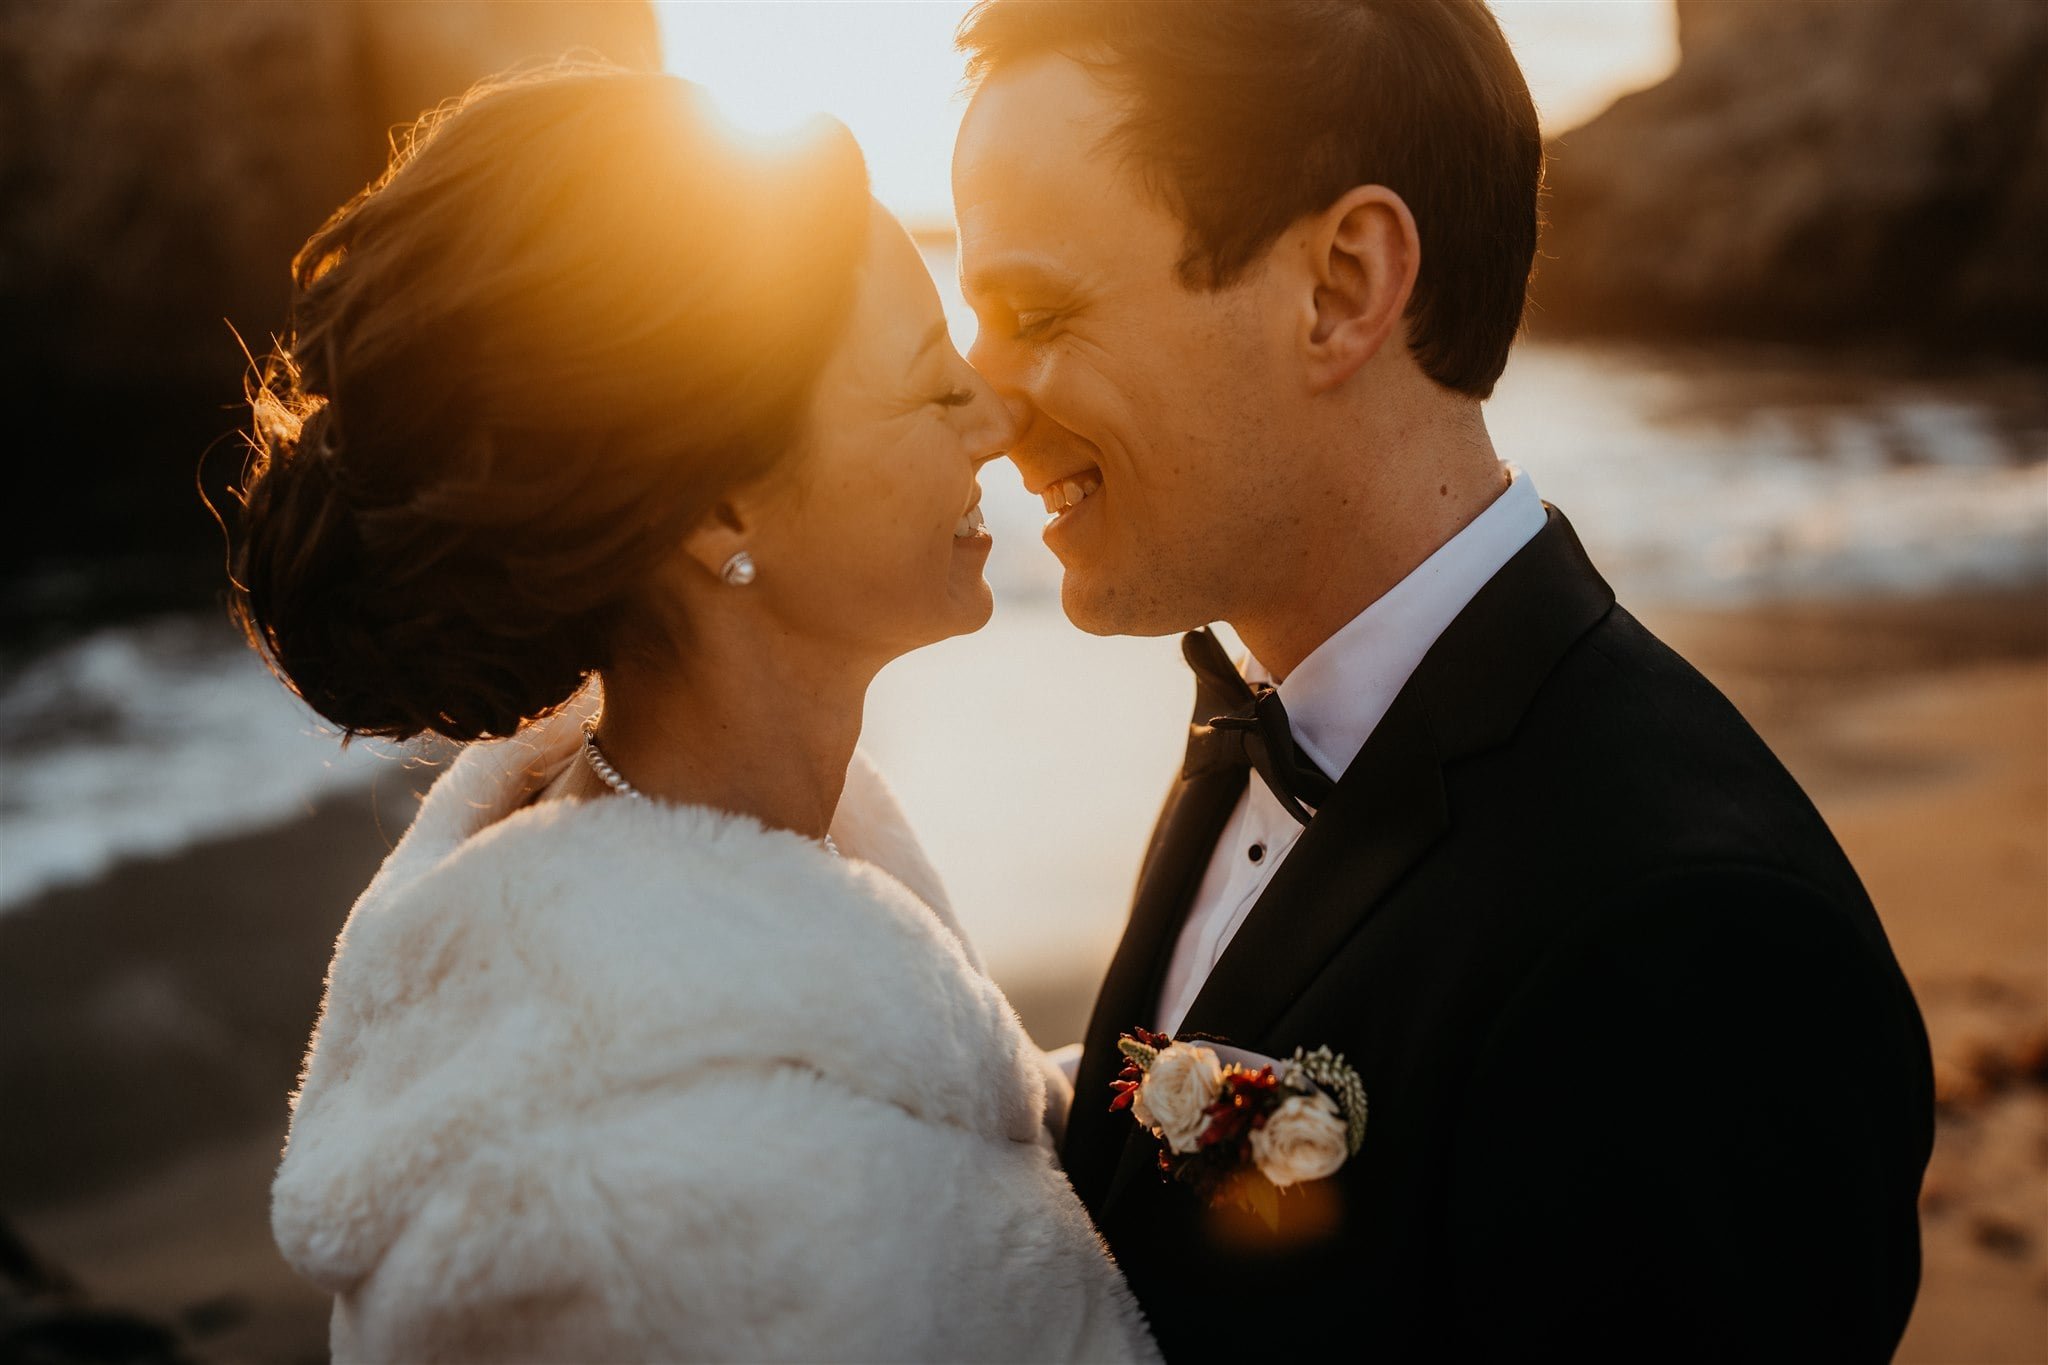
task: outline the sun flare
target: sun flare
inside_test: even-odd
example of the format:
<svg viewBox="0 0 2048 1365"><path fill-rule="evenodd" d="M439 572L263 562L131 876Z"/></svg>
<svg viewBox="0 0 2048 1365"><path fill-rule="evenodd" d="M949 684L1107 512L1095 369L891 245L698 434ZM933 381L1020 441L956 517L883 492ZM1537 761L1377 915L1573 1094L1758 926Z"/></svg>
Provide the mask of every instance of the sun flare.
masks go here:
<svg viewBox="0 0 2048 1365"><path fill-rule="evenodd" d="M952 47L953 32L969 7L968 0L925 0L921 3L690 3L656 0L667 69L710 90L736 134L775 141L793 136L819 111L843 121L864 149L877 197L912 226L937 233L951 229L949 169L953 138L963 109L961 60ZM1675 13L1665 0L1494 0L1493 7L1527 75L1546 128L1555 132L1590 117L1618 93L1654 82L1676 63Z"/></svg>
<svg viewBox="0 0 2048 1365"><path fill-rule="evenodd" d="M829 116L823 109L803 104L800 94L736 82L724 82L714 79L699 79L715 119L724 135L732 140L768 152L787 147L800 140L820 120Z"/></svg>

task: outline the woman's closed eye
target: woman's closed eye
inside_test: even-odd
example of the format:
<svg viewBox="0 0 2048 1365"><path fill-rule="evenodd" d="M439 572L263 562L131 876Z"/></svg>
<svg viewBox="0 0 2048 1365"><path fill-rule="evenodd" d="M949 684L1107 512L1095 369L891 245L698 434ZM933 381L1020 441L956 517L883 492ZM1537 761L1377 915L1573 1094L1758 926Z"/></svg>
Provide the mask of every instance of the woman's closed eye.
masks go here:
<svg viewBox="0 0 2048 1365"><path fill-rule="evenodd" d="M949 408L962 407L975 401L976 393L972 388L958 387L948 389L934 396L932 401L940 406Z"/></svg>

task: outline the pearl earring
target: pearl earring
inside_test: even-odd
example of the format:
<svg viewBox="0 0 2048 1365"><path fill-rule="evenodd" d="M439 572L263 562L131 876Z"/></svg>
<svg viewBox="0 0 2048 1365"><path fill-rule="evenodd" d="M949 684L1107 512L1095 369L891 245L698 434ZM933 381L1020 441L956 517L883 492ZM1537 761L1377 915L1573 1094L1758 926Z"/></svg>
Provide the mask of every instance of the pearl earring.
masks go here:
<svg viewBox="0 0 2048 1365"><path fill-rule="evenodd" d="M757 576L757 568L750 554L745 550L737 552L726 561L721 572L722 581L729 586L744 587L754 582Z"/></svg>

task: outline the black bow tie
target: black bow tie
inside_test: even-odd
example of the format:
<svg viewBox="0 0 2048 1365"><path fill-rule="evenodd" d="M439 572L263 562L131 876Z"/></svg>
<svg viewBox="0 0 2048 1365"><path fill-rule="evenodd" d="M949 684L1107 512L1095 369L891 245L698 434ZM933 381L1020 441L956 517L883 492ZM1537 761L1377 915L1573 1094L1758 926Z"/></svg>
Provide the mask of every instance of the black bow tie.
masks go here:
<svg viewBox="0 0 2048 1365"><path fill-rule="evenodd" d="M1297 748L1279 694L1270 684L1247 684L1211 631L1204 629L1183 636L1183 654L1197 678L1197 695L1183 769L1186 779L1220 771L1255 769L1286 811L1305 826L1312 817L1306 806L1321 807L1334 789L1334 782Z"/></svg>

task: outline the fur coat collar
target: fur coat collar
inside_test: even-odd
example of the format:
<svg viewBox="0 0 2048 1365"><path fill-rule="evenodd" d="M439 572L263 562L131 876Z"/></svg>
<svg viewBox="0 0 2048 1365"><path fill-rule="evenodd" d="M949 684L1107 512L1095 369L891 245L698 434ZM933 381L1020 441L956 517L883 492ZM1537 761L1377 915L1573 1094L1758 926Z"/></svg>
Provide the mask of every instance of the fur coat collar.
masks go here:
<svg viewBox="0 0 2048 1365"><path fill-rule="evenodd" d="M1048 1153L1041 1124L1046 1099L1043 1060L965 943L934 874L872 765L857 758L832 830L843 857L806 838L708 809L618 799L521 805L537 784L574 756L581 716L571 710L522 737L467 749L432 790L412 826L353 910L338 944L273 1197L273 1230L289 1262L336 1297L336 1357L518 1355L507 1342L478 1345L479 1322L453 1327L467 1302L485 1320L568 1275L606 1306L582 1326L526 1325L521 1341L558 1340L571 1352L794 1355L861 1338L856 1324L808 1338L788 1314L720 1338L656 1333L637 1346L594 1325L643 1312L616 1295L642 1271L579 1269L577 1251L621 1215L576 1204L571 1172L623 1160L673 1163L647 1177L687 1209L690 1152L674 1148L695 1116L681 1098L736 1077L805 1076L829 1095L772 1126L774 1135L819 1125L822 1146L841 1112L892 1113L919 1142L994 1144L995 1166L1032 1152L1032 1199L1069 1248L1064 1283L1110 1330L1104 1359L1142 1353L1134 1311ZM654 1133L594 1146L612 1116L642 1115ZM744 1282L765 1268L702 1263L692 1274ZM533 1256L570 1264L506 1270L530 1242ZM801 1184L803 1170L761 1174Z"/></svg>

